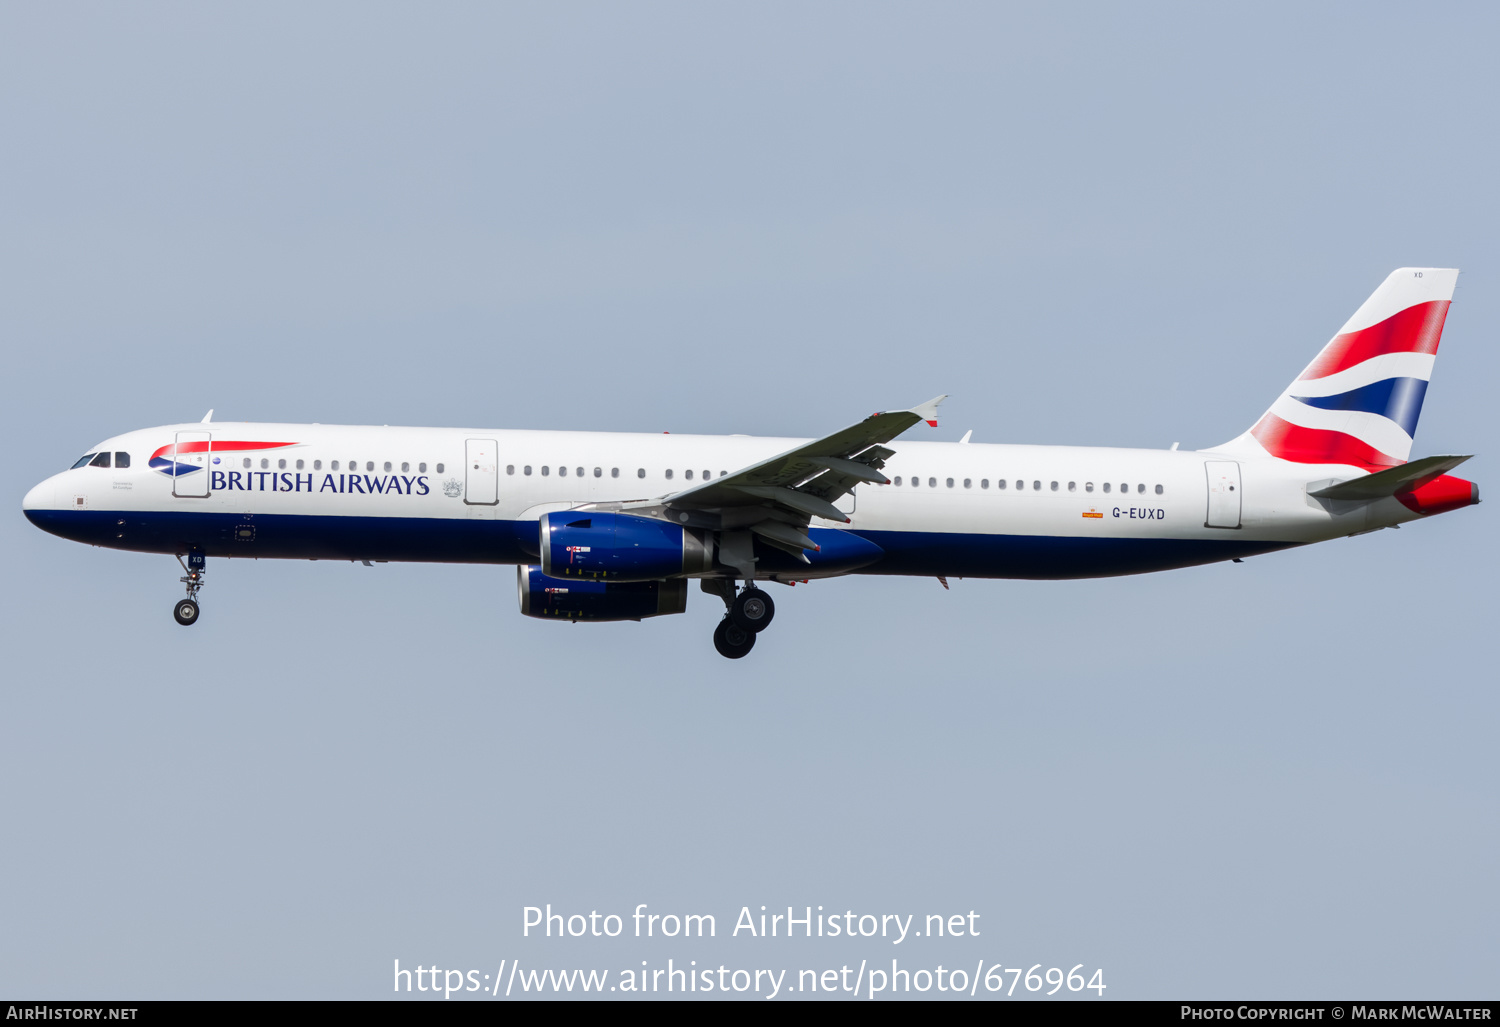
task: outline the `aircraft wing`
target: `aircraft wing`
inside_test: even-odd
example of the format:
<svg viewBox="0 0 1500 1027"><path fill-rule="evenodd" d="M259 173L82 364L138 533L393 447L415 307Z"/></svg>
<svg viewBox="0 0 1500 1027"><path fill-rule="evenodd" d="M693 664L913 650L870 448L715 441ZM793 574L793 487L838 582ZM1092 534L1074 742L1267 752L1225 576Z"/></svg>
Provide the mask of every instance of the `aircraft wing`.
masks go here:
<svg viewBox="0 0 1500 1027"><path fill-rule="evenodd" d="M881 468L894 452L883 445L922 420L936 427L937 406L948 397L944 394L910 409L878 412L838 432L657 501L673 512L701 511L719 513L725 527L746 527L770 543L800 556L802 549L818 549L804 533L811 516L846 522L850 519L833 504L862 482L888 484Z"/></svg>

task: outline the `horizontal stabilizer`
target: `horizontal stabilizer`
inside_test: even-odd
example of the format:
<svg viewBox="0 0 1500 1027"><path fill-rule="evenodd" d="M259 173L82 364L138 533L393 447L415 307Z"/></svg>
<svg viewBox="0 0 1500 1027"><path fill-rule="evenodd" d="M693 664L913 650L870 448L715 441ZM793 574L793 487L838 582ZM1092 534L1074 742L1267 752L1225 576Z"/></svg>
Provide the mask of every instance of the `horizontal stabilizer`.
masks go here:
<svg viewBox="0 0 1500 1027"><path fill-rule="evenodd" d="M1334 500L1371 501L1393 496L1400 492L1414 490L1436 479L1472 457L1465 455L1449 455L1428 457L1310 492L1311 497Z"/></svg>

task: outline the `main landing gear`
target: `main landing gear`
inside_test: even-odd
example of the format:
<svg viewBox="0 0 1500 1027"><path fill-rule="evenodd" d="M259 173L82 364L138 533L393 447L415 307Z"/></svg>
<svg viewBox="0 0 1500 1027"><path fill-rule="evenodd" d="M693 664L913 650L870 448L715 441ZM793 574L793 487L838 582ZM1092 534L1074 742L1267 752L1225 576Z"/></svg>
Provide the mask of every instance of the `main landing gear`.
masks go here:
<svg viewBox="0 0 1500 1027"><path fill-rule="evenodd" d="M716 628L713 637L716 650L723 656L730 659L739 659L748 654L755 645L757 634L769 625L774 616L774 603L770 595L754 586L753 582L747 581L746 586L736 593L732 582L722 582L714 591L724 599L727 608L725 617Z"/></svg>
<svg viewBox="0 0 1500 1027"><path fill-rule="evenodd" d="M206 560L204 553L194 551L187 554L186 563L181 555L177 557L185 572L185 576L179 579L186 585L187 598L178 601L174 607L174 617L178 624L188 626L197 622L201 610L196 597L204 582Z"/></svg>
<svg viewBox="0 0 1500 1027"><path fill-rule="evenodd" d="M741 628L726 616L715 628L713 639L715 647L721 656L731 659L738 659L748 654L755 644L756 635Z"/></svg>

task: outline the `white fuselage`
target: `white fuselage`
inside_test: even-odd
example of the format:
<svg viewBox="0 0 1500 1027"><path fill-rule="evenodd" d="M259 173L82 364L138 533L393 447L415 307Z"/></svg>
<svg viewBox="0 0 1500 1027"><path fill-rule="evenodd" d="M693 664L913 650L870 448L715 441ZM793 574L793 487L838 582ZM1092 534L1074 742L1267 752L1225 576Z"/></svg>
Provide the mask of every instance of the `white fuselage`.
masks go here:
<svg viewBox="0 0 1500 1027"><path fill-rule="evenodd" d="M80 466L53 476L32 489L23 503L30 519L55 534L116 548L180 553L197 547L211 555L341 559L427 559L462 562L527 563L535 555L527 540L541 514L595 503L660 499L790 449L803 440L763 437L241 423L179 424L131 432L99 443L94 452L129 454L129 467ZM1221 560L1391 526L1420 516L1396 500L1345 504L1309 498L1308 489L1359 476L1362 469L1203 452L902 441L883 469L892 485L864 484L838 504L849 524L813 518L812 529L844 530L877 542L888 556L862 572L1007 577L1079 577L1137 572ZM173 445L181 433L205 433L212 439L194 486L151 464L152 456ZM491 440L496 454L492 481L477 481L465 458L470 440ZM1211 526L1210 471L1233 474L1234 495L1221 495L1217 526Z"/></svg>

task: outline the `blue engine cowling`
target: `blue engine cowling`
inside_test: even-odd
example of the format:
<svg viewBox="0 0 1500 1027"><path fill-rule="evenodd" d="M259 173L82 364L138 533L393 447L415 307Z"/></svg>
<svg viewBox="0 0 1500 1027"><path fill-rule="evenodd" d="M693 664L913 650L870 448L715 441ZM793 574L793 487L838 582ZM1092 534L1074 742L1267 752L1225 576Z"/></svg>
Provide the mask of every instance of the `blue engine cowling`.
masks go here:
<svg viewBox="0 0 1500 1027"><path fill-rule="evenodd" d="M670 522L627 514L567 511L544 514L538 523L542 573L558 579L606 579L619 582L656 580L687 574L700 573L713 570L713 547L696 533Z"/></svg>
<svg viewBox="0 0 1500 1027"><path fill-rule="evenodd" d="M521 565L518 569L518 585L522 615L551 619L603 621L640 620L651 617L685 612L689 582L685 578L657 581L623 582L573 578L565 580L548 577L536 566Z"/></svg>

